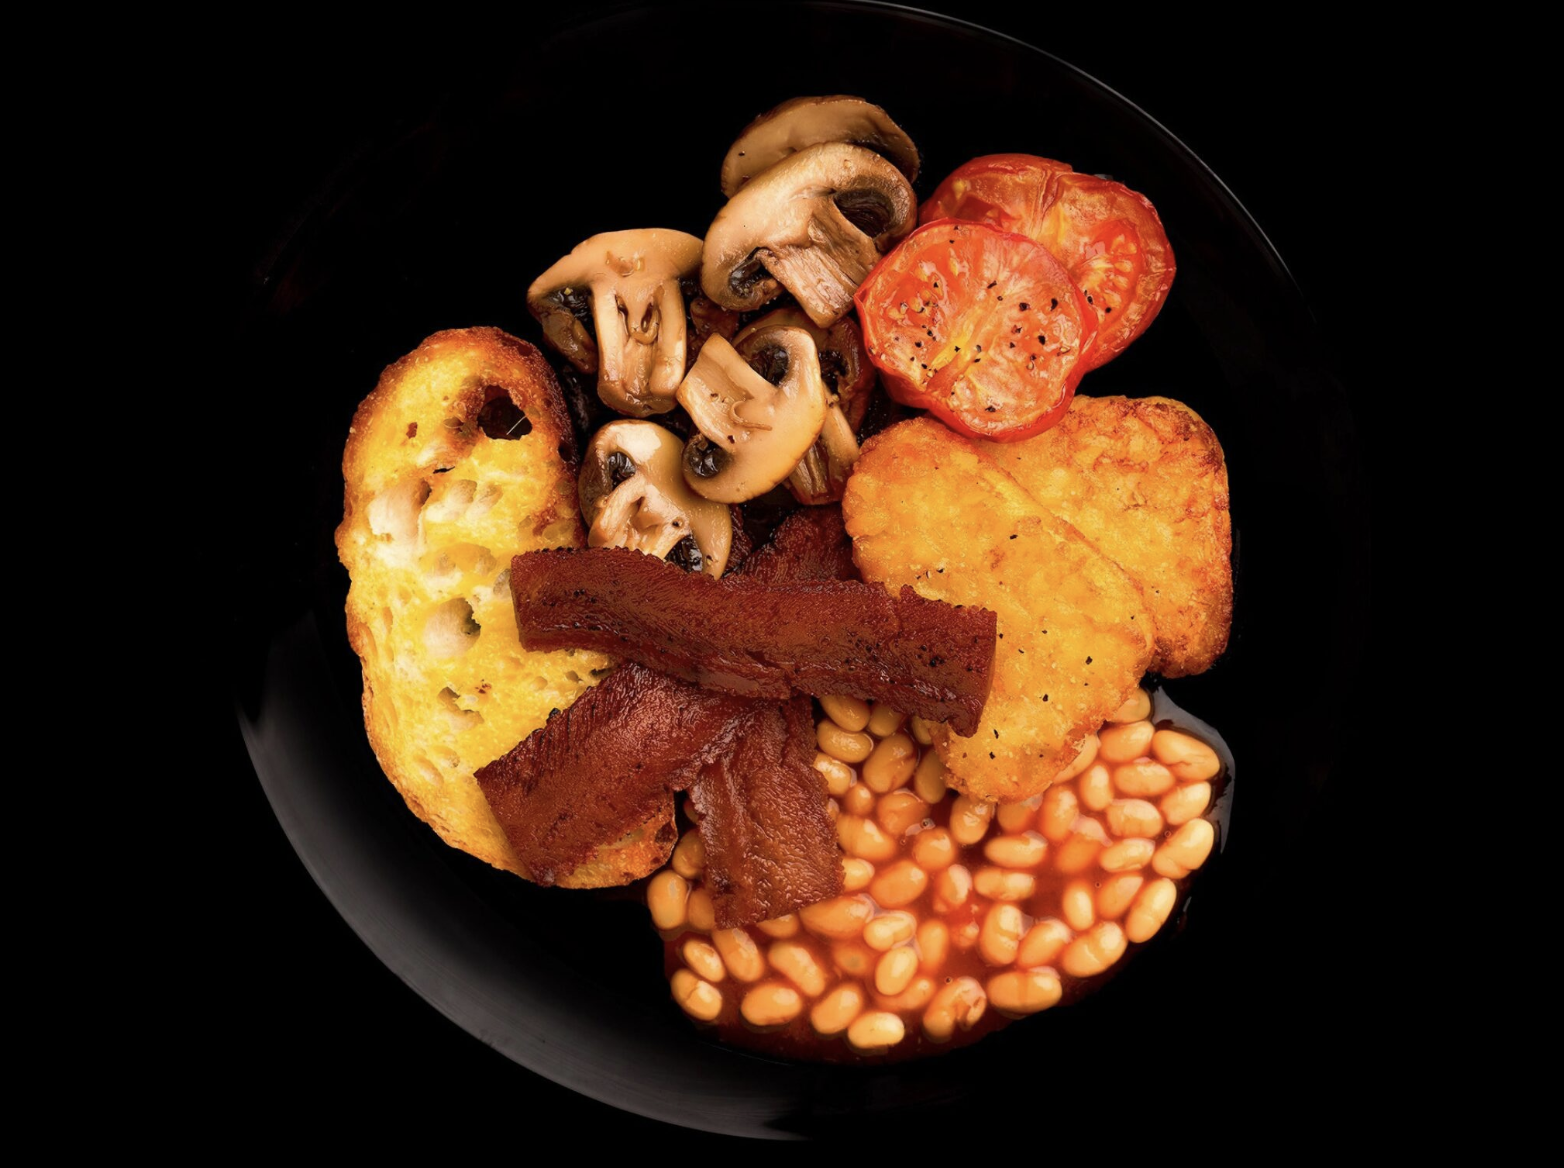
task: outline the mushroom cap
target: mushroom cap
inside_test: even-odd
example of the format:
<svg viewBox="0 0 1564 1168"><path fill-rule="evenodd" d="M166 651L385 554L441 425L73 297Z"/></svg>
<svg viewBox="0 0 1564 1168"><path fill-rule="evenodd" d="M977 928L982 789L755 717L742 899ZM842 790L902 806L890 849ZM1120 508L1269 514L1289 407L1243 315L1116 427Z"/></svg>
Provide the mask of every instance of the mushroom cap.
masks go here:
<svg viewBox="0 0 1564 1168"><path fill-rule="evenodd" d="M891 161L911 183L917 179L920 158L913 141L882 108L852 95L793 98L755 119L731 146L722 164L721 181L723 194L730 198L755 176L803 148L824 143L850 143L873 151Z"/></svg>
<svg viewBox="0 0 1564 1168"><path fill-rule="evenodd" d="M528 309L542 324L545 339L581 372L599 374L599 396L614 409L640 416L672 409L674 391L685 370L685 315L679 277L692 275L700 264L702 240L679 230L652 228L601 233L583 241L539 276L527 290Z"/></svg>
<svg viewBox="0 0 1564 1168"><path fill-rule="evenodd" d="M778 329L768 335L786 363L776 385L760 375L720 336L709 337L677 396L699 431L685 447L683 463L684 481L702 497L725 503L740 503L761 496L787 479L820 434L827 412L827 394L820 376L818 355L812 337L802 329Z"/></svg>
<svg viewBox="0 0 1564 1168"><path fill-rule="evenodd" d="M590 547L629 547L720 578L726 566L732 547L732 518L728 506L703 499L687 487L682 472L683 441L669 430L646 420L619 420L603 426L589 442L578 481L578 497ZM685 545L687 541L694 541L694 554Z"/></svg>
<svg viewBox="0 0 1564 1168"><path fill-rule="evenodd" d="M816 324L832 325L849 311L852 293L889 246L914 226L917 208L911 186L895 166L868 150L848 143L814 145L795 153L749 182L718 214L706 236L701 272L702 290L718 305L740 311L760 308L785 285Z"/></svg>
<svg viewBox="0 0 1564 1168"><path fill-rule="evenodd" d="M748 360L755 352L760 334L779 328L804 328L814 338L820 357L823 381L829 393L834 391L839 406L853 433L861 427L868 408L875 380L875 370L862 340L862 331L854 317L849 315L828 328L815 325L802 310L794 306L774 310L752 321L731 338L735 349Z"/></svg>

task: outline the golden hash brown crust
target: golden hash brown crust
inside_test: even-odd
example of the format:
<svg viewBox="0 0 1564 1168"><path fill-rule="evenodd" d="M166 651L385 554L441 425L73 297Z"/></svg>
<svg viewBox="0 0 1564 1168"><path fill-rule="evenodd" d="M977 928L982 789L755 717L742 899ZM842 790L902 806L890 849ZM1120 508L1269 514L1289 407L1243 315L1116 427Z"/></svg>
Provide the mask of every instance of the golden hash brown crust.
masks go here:
<svg viewBox="0 0 1564 1168"><path fill-rule="evenodd" d="M1232 622L1233 590L1228 479L1222 448L1210 426L1185 404L1166 398L1077 397L1057 426L1033 438L1009 444L978 442L979 452L1009 472L1036 501L1073 526L1136 581L1154 618L1157 648L1150 668L1172 678L1208 670L1226 647Z"/></svg>
<svg viewBox="0 0 1564 1168"><path fill-rule="evenodd" d="M981 799L1011 801L1040 793L1073 761L1082 744L1138 685L1152 654L1153 623L1134 581L1068 524L1044 509L996 464L979 456L974 445L931 418L900 423L866 443L847 488L842 508L862 576L896 588L907 584L925 597L993 609L999 620L993 686L976 735L966 739L941 726L934 740L955 787Z"/></svg>
<svg viewBox="0 0 1564 1168"><path fill-rule="evenodd" d="M528 652L518 642L508 583L511 556L540 548L583 546L576 500L576 451L569 416L554 375L536 348L493 327L438 332L388 368L355 414L344 454L344 518L336 533L337 550L352 579L346 606L349 638L362 663L364 716L369 740L385 772L413 811L449 843L497 867L527 876L472 775L477 768L499 757L590 686L613 662L600 654L574 651ZM559 882L573 888L623 884L665 863L675 841L671 797L666 808ZM489 437L479 411L502 396L525 414L527 425L508 423L515 437Z"/></svg>

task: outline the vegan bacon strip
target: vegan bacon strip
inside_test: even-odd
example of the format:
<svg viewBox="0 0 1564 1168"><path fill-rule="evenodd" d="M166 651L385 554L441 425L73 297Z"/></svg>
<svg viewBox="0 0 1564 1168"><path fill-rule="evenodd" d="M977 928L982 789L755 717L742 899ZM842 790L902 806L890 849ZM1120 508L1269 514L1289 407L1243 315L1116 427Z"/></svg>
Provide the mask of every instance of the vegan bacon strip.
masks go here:
<svg viewBox="0 0 1564 1168"><path fill-rule="evenodd" d="M755 707L753 702L687 684L630 664L624 664L500 758L475 771L476 779L514 849L535 882L548 886L590 858L599 846L615 843L666 805L673 791L687 788L703 765L725 752Z"/></svg>
<svg viewBox="0 0 1564 1168"><path fill-rule="evenodd" d="M812 764L816 749L811 701L799 696L780 706L758 702L730 749L702 768L691 790L706 856L706 883L712 894L717 927L732 928L780 917L841 892L843 872L835 828L826 812L823 778Z"/></svg>
<svg viewBox="0 0 1564 1168"><path fill-rule="evenodd" d="M975 732L990 687L995 641L995 615L985 609L926 600L905 586L897 597L878 585L844 581L768 584L742 575L716 580L624 548L535 551L513 558L510 580L521 642L529 650L574 647L602 650L705 687L745 696L783 699L797 694L846 695L884 702L901 711L948 724L955 733Z"/></svg>
<svg viewBox="0 0 1564 1168"><path fill-rule="evenodd" d="M742 568L742 577L764 584L781 584L831 580L858 580L859 576L852 557L852 546L839 505L805 508L792 514L778 526L770 542L753 554Z"/></svg>

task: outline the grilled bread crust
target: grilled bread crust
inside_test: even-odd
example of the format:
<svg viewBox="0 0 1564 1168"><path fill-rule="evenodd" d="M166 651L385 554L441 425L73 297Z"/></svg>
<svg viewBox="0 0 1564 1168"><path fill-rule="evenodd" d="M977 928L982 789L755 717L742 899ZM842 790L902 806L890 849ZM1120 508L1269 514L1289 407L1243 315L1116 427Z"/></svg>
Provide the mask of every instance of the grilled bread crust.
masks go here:
<svg viewBox="0 0 1564 1168"><path fill-rule="evenodd" d="M567 408L553 373L536 348L493 327L440 331L386 370L353 419L344 456L344 518L336 533L337 552L351 576L346 619L351 644L362 660L364 722L378 760L411 809L445 841L495 866L528 877L474 778L474 770L503 755L546 721L552 710L566 708L614 663L602 654L580 651L528 652L518 644L507 570L513 555L539 549L584 545L576 498L576 450ZM663 865L676 841L671 800L645 823L558 881L569 888L627 884Z"/></svg>

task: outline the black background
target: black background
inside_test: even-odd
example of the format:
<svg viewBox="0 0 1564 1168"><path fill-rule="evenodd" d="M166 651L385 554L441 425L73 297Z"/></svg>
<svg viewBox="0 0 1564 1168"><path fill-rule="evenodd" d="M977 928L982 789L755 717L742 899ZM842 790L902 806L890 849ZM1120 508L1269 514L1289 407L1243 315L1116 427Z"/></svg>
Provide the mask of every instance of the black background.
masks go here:
<svg viewBox="0 0 1564 1168"><path fill-rule="evenodd" d="M230 898L202 947L225 1008L221 1025L202 1029L195 1041L217 1111L249 1116L261 1102L285 1102L294 1122L363 1123L349 1099L374 1099L373 1110L415 1106L420 1115L475 1116L500 1108L508 1124L579 1124L603 1141L667 1134L656 1125L574 1095L513 1064L449 1023L397 980L355 937L311 882L273 818L235 730L227 736L221 775L233 835L225 843ZM925 5L1014 35L1059 55L1128 97L1178 136L1221 177L1269 235L1311 304L1355 403L1372 480L1380 468L1389 402L1366 361L1375 338L1364 330L1362 294L1351 285L1363 227L1355 177L1371 174L1385 121L1375 89L1373 46L1339 36L1324 22L1288 29L1284 38L1229 26L1219 41L1200 35L1203 16L1145 24L1030 5L929 3ZM502 58L505 41L526 29L473 27L386 47L306 35L258 35L213 82L230 129L216 149L223 175L219 256L236 313L271 242L345 156L386 122L425 104L470 71ZM1226 1008L1242 1019L1251 1007L1268 1018L1265 1035L1229 1035L1243 1070L1221 1089L1238 1093L1349 1049L1352 1067L1368 1072L1378 1056L1371 1017L1388 991L1381 968L1358 952L1356 914L1348 909L1358 874L1357 834L1347 826L1375 772L1360 731L1316 810L1319 863L1278 902L1318 944L1273 957L1298 966L1276 983L1293 991L1270 1003L1243 1003L1241 987L1228 987ZM228 1075L260 1063L286 1068L262 1096L218 1089ZM1379 690L1379 658L1371 651L1360 677L1342 680L1342 701L1350 708ZM1312 1094L1271 1099L1283 1107L1333 1112L1347 1099L1339 1077L1328 1103ZM939 63L908 63L930 71L929 100L939 101Z"/></svg>

